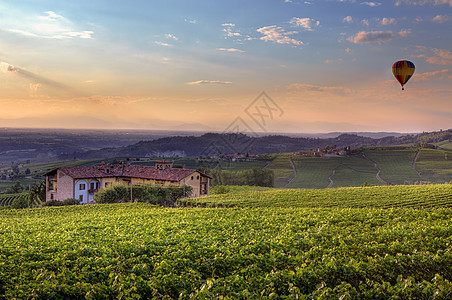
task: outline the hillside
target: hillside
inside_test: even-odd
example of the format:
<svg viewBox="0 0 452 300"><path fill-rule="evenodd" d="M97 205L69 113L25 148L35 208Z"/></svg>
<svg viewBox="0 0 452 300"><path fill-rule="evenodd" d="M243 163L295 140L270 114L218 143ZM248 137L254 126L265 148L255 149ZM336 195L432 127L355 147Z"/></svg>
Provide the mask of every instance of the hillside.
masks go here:
<svg viewBox="0 0 452 300"><path fill-rule="evenodd" d="M219 206L223 208L162 208L140 203L74 206L70 207L15 210L3 210L0 216L0 242L2 246L0 270L0 298L13 299L258 299L449 299L452 294L452 250L450 240L452 225L452 185L435 186L352 188L317 190L276 190L233 193L190 200L189 206Z"/></svg>
<svg viewBox="0 0 452 300"><path fill-rule="evenodd" d="M143 157L146 156L177 156L181 157L188 156L196 156L214 154L220 154L245 153L250 152L259 154L266 153L282 153L306 150L329 146L346 147L346 146L357 147L408 145L439 143L446 141L452 140L452 128L451 130L394 137L373 138L361 136L354 134L342 134L336 137L320 139L321 138L292 137L281 135L275 135L259 137L253 137L239 133L229 133L225 134L213 133L207 133L200 136L178 136L166 137L150 141L144 141L131 145L115 148L105 148L100 150L77 153L76 156L84 159L97 158L137 156ZM61 159L70 159L74 154L60 156Z"/></svg>

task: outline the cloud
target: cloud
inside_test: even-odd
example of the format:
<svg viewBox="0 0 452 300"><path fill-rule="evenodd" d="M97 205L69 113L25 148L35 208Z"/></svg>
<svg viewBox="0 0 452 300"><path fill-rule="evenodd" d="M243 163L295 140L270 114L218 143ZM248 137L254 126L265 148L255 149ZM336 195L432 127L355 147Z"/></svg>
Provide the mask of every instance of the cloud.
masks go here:
<svg viewBox="0 0 452 300"><path fill-rule="evenodd" d="M447 4L451 7L452 7L452 0L399 0L395 2L395 6L399 6L403 4L410 5L420 5L418 6L427 5L435 5L435 6Z"/></svg>
<svg viewBox="0 0 452 300"><path fill-rule="evenodd" d="M179 40L178 37L177 37L173 34L165 34L165 36L167 39L171 39L177 41Z"/></svg>
<svg viewBox="0 0 452 300"><path fill-rule="evenodd" d="M43 13L46 15L37 17L42 20L51 21L65 20L65 18L63 16L59 15L52 11L47 11Z"/></svg>
<svg viewBox="0 0 452 300"><path fill-rule="evenodd" d="M435 16L432 20L432 21L440 23L444 23L445 22L450 21L452 20L452 16L444 15L439 15Z"/></svg>
<svg viewBox="0 0 452 300"><path fill-rule="evenodd" d="M372 7L380 6L382 4L378 2L362 2L361 5L366 5Z"/></svg>
<svg viewBox="0 0 452 300"><path fill-rule="evenodd" d="M369 21L370 20L364 19L361 21L364 26L369 26Z"/></svg>
<svg viewBox="0 0 452 300"><path fill-rule="evenodd" d="M452 65L452 50L433 48L425 47L421 46L417 46L417 50L423 53L416 56L415 57L424 59L428 62L432 64L443 65Z"/></svg>
<svg viewBox="0 0 452 300"><path fill-rule="evenodd" d="M361 31L359 32L355 35L348 38L346 39L349 41L356 44L363 43L378 43L387 42L397 37L397 36L404 37L405 37L411 34L410 30L399 31L396 35L391 31L369 31L371 32Z"/></svg>
<svg viewBox="0 0 452 300"><path fill-rule="evenodd" d="M39 89L42 85L46 85L55 88L65 90L71 90L67 86L59 82L49 79L45 77L14 66L6 62L0 61L0 70L5 73L12 73L32 81L35 82L34 85L35 86L39 85Z"/></svg>
<svg viewBox="0 0 452 300"><path fill-rule="evenodd" d="M223 85L230 84L233 82L227 81L209 80L200 80L198 81L189 82L186 84L191 85Z"/></svg>
<svg viewBox="0 0 452 300"><path fill-rule="evenodd" d="M160 45L158 46L163 46L168 47L171 45L169 44L164 42L156 41L155 40L155 44Z"/></svg>
<svg viewBox="0 0 452 300"><path fill-rule="evenodd" d="M29 85L30 90L34 91L38 91L42 86L40 83L32 84L31 82Z"/></svg>
<svg viewBox="0 0 452 300"><path fill-rule="evenodd" d="M338 58L340 59L332 60L329 59L325 60L326 65L327 64L338 63L342 63L343 61L343 59L342 58Z"/></svg>
<svg viewBox="0 0 452 300"><path fill-rule="evenodd" d="M12 73L17 72L18 72L18 68L17 70L13 65L11 65L8 63L4 62L0 62L0 69L3 73L14 72Z"/></svg>
<svg viewBox="0 0 452 300"><path fill-rule="evenodd" d="M411 30L402 30L396 34L401 37L406 37L410 35L411 35Z"/></svg>
<svg viewBox="0 0 452 300"><path fill-rule="evenodd" d="M447 78L452 79L452 70L447 69L443 69L438 71L428 72L417 74L413 77L413 81L417 82L422 81L426 81L439 79L443 79Z"/></svg>
<svg viewBox="0 0 452 300"><path fill-rule="evenodd" d="M347 23L352 23L353 19L351 16L347 16L342 20Z"/></svg>
<svg viewBox="0 0 452 300"><path fill-rule="evenodd" d="M388 18L384 17L381 21L381 25L385 25L396 24L397 22L395 18Z"/></svg>
<svg viewBox="0 0 452 300"><path fill-rule="evenodd" d="M262 40L275 42L281 44L287 44L302 45L303 43L304 42L288 37L291 35L298 33L297 31L285 31L285 29L281 27L275 26L277 25L273 25L271 26L267 26L257 29L258 32L264 35L264 36L260 38Z"/></svg>
<svg viewBox="0 0 452 300"><path fill-rule="evenodd" d="M339 86L324 86L314 85L302 83L294 83L287 86L286 87L288 91L297 93L307 93L311 94L316 93L325 93L341 95L345 95L353 93L351 89Z"/></svg>
<svg viewBox="0 0 452 300"><path fill-rule="evenodd" d="M220 51L231 52L242 53L246 51L234 48L218 48L216 49Z"/></svg>
<svg viewBox="0 0 452 300"><path fill-rule="evenodd" d="M234 30L235 26L235 24L231 23L225 23L221 25L223 26L223 32L225 32L226 36L229 37L240 37L241 35L242 34Z"/></svg>
<svg viewBox="0 0 452 300"><path fill-rule="evenodd" d="M199 22L195 19L185 19L184 21L190 24L196 24Z"/></svg>
<svg viewBox="0 0 452 300"><path fill-rule="evenodd" d="M296 27L300 27L305 29L307 31L311 31L313 30L312 27L316 27L320 25L320 22L310 18L300 18L294 17L288 22L291 24Z"/></svg>
<svg viewBox="0 0 452 300"><path fill-rule="evenodd" d="M12 28L6 29L7 31L29 37L37 38L58 39L80 38L87 39L93 39L94 32L90 30L77 30L76 26L68 19L52 11L47 11L43 14L30 22L22 22L20 26L22 28Z"/></svg>

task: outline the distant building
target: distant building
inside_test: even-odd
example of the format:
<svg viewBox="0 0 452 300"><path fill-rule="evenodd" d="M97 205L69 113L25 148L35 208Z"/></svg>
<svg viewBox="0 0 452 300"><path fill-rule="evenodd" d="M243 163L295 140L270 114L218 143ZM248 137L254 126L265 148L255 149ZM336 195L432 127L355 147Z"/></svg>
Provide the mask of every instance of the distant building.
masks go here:
<svg viewBox="0 0 452 300"><path fill-rule="evenodd" d="M46 201L53 200L62 201L69 198L79 199L82 204L94 203L94 194L112 184L119 184L130 185L135 184L165 186L177 186L181 187L185 185L192 188L192 197L197 197L209 194L209 186L211 177L196 170L181 168L172 168L172 162L166 161L158 161L155 166L147 166L120 164L116 165L108 165L65 167L55 169L45 174L46 180Z"/></svg>

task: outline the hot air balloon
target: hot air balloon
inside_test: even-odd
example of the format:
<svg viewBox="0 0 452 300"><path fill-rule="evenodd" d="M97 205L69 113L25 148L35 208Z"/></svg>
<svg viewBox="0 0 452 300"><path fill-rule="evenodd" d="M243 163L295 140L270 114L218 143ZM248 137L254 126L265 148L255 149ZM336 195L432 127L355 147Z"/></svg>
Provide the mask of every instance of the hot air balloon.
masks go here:
<svg viewBox="0 0 452 300"><path fill-rule="evenodd" d="M404 86L414 73L415 69L415 65L411 62L407 60L402 60L394 63L392 67L392 71L396 79L398 80L402 87L402 90L404 90Z"/></svg>

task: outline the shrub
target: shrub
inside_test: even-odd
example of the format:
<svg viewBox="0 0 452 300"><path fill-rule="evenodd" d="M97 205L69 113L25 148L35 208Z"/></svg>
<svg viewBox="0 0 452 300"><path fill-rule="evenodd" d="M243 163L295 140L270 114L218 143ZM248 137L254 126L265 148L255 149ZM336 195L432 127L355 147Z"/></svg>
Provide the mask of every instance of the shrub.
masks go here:
<svg viewBox="0 0 452 300"><path fill-rule="evenodd" d="M212 187L210 191L212 195L213 194L225 194L230 192L230 189L226 186L220 185L218 186Z"/></svg>
<svg viewBox="0 0 452 300"><path fill-rule="evenodd" d="M66 206L69 205L76 205L80 204L80 200L74 199L75 198L71 198L67 199L66 198L63 202L62 200L62 205Z"/></svg>
<svg viewBox="0 0 452 300"><path fill-rule="evenodd" d="M15 198L12 203L11 207L15 209L19 209L28 208L28 195L22 195L22 196Z"/></svg>
<svg viewBox="0 0 452 300"><path fill-rule="evenodd" d="M183 187L161 187L142 185L134 185L132 188L132 195L133 201L162 205L174 205L175 201L185 196L188 197L192 194L192 189L189 185L185 187L185 193ZM102 190L95 194L95 203L109 203L130 202L130 188L122 185L114 185Z"/></svg>
<svg viewBox="0 0 452 300"><path fill-rule="evenodd" d="M115 187L117 186L108 186L108 187L99 191L94 195L94 199L96 203L115 203L119 202L119 197L117 193Z"/></svg>

